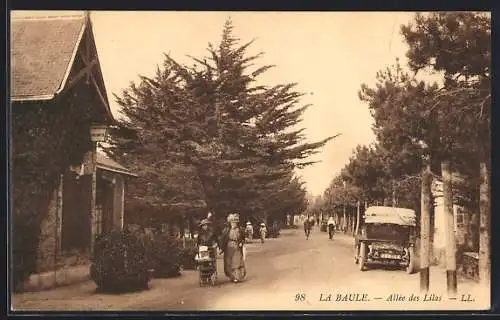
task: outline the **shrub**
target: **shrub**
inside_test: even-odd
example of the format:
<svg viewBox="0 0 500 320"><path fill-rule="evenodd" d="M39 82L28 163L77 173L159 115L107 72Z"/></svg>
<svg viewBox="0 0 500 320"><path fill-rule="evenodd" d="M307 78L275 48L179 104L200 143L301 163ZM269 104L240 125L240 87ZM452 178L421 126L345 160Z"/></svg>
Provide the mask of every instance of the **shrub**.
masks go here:
<svg viewBox="0 0 500 320"><path fill-rule="evenodd" d="M147 288L151 277L150 271L152 266L152 262L149 250L149 244L146 239L128 231L113 231L97 238L95 243L91 269L91 278L96 284L99 290L110 292L119 292L139 290Z"/></svg>
<svg viewBox="0 0 500 320"><path fill-rule="evenodd" d="M172 277L180 275L181 265L182 244L180 240L166 233L159 233L155 235L151 250L152 251L154 275L156 277Z"/></svg>
<svg viewBox="0 0 500 320"><path fill-rule="evenodd" d="M183 269L190 270L192 270L196 269L197 263L195 259L195 255L197 254L197 250L196 241L192 239L186 239L184 245L185 245L182 249L181 258L181 262Z"/></svg>

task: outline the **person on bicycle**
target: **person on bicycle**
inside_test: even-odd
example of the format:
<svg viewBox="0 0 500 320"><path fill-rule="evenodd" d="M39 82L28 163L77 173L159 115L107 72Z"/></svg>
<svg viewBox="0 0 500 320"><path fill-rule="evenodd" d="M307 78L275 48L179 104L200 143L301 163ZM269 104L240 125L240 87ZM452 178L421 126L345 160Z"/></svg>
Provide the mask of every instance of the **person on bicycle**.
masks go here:
<svg viewBox="0 0 500 320"><path fill-rule="evenodd" d="M333 237L333 236L336 224L335 221L334 217L331 214L327 222L329 237L330 241Z"/></svg>

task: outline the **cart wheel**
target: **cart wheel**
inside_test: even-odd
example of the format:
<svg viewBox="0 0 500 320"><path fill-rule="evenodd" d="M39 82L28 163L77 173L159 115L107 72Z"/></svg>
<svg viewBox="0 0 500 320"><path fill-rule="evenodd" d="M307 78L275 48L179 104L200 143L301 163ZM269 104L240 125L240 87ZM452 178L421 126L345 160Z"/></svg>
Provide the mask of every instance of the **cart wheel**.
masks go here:
<svg viewBox="0 0 500 320"><path fill-rule="evenodd" d="M406 272L409 274L413 274L415 271L415 263L414 259L415 255L414 247L412 246L408 248L409 263L406 269Z"/></svg>
<svg viewBox="0 0 500 320"><path fill-rule="evenodd" d="M361 271L365 271L365 267L367 256L367 246L365 242L361 242L360 245L359 264L359 270Z"/></svg>

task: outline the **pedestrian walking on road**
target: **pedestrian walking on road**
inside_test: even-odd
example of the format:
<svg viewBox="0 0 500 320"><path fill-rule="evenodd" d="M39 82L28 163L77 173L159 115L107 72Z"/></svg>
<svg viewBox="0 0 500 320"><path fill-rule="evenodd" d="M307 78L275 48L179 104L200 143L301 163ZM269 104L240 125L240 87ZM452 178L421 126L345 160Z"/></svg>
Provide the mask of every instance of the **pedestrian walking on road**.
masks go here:
<svg viewBox="0 0 500 320"><path fill-rule="evenodd" d="M304 221L304 229L306 237L306 240L310 239L309 238L312 226L312 224L309 218Z"/></svg>
<svg viewBox="0 0 500 320"><path fill-rule="evenodd" d="M239 228L239 215L235 214L231 214L226 218L230 226L225 228L222 234L220 242L224 253L224 270L225 274L232 282L237 283L243 281L246 276L246 270L244 258L244 242L245 240L243 231Z"/></svg>
<svg viewBox="0 0 500 320"><path fill-rule="evenodd" d="M260 235L261 243L264 243L265 241L266 236L267 232L267 228L264 222L263 221L260 225Z"/></svg>
<svg viewBox="0 0 500 320"><path fill-rule="evenodd" d="M327 222L327 223L328 230L329 236L330 241L333 237L335 228L335 220L333 216L330 216Z"/></svg>
<svg viewBox="0 0 500 320"><path fill-rule="evenodd" d="M253 227L250 221L248 221L246 225L245 232L246 238L248 242L252 242L253 238L253 234L254 232Z"/></svg>

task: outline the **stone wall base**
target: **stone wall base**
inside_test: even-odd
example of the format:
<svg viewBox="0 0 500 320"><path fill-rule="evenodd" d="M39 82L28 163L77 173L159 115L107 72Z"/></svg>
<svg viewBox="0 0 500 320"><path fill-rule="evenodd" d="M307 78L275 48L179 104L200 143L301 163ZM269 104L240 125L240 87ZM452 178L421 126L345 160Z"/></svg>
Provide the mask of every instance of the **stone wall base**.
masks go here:
<svg viewBox="0 0 500 320"><path fill-rule="evenodd" d="M35 274L31 275L28 280L25 281L20 291L39 291L51 289L56 287L79 283L87 281L90 279L90 263L83 265L63 268L53 271Z"/></svg>

